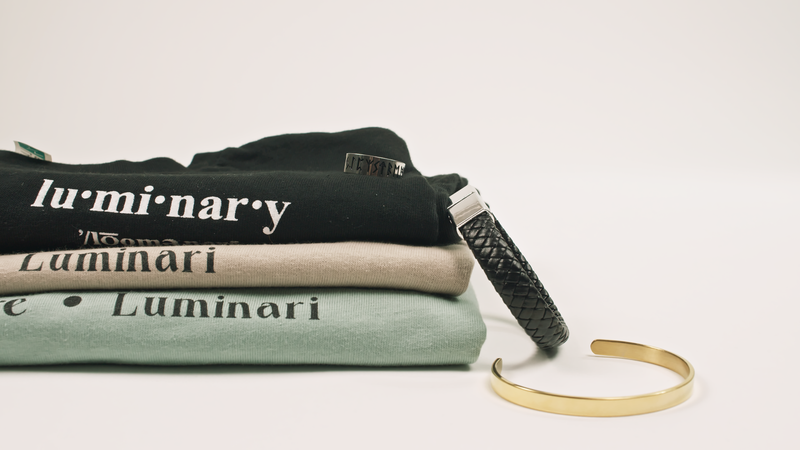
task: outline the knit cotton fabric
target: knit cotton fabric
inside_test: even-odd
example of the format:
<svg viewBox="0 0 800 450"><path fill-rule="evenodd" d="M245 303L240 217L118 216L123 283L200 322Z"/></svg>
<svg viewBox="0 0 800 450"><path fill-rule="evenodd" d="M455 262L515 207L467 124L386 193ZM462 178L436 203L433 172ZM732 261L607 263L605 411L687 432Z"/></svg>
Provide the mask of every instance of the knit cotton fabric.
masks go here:
<svg viewBox="0 0 800 450"><path fill-rule="evenodd" d="M350 241L354 240L419 245L448 245L460 240L447 214L448 197L468 182L456 174L423 177L413 165L405 142L391 131L379 127L335 133L310 133L269 137L240 147L196 155L188 168L166 157L141 162L119 161L101 164L73 165L36 160L15 153L0 151L0 253L6 254L115 245L122 246L264 244ZM363 153L406 163L403 177L377 177L343 173L347 153Z"/></svg>
<svg viewBox="0 0 800 450"><path fill-rule="evenodd" d="M63 290L159 289L266 287L358 287L403 289L452 295L462 294L467 288L475 260L465 243L430 247L349 241L333 243L267 245L254 245L106 248L6 255L0 255L0 295L5 295Z"/></svg>
<svg viewBox="0 0 800 450"><path fill-rule="evenodd" d="M243 289L62 292L0 297L0 365L27 365L81 363L104 363L164 365L235 364L314 364L386 366L470 364L477 358L486 333L472 289L457 298L402 290L327 288L274 288L270 289Z"/></svg>

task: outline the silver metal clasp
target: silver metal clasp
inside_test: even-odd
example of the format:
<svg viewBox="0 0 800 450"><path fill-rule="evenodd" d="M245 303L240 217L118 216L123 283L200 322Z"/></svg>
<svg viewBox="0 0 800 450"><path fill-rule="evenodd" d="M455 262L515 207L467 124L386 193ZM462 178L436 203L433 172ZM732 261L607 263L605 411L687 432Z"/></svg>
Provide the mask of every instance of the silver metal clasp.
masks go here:
<svg viewBox="0 0 800 450"><path fill-rule="evenodd" d="M449 197L453 204L448 207L448 211L454 224L455 224L460 237L461 236L460 227L467 223L475 217L484 212L489 212L490 217L494 220L488 206L483 200L478 190L471 185L467 185Z"/></svg>

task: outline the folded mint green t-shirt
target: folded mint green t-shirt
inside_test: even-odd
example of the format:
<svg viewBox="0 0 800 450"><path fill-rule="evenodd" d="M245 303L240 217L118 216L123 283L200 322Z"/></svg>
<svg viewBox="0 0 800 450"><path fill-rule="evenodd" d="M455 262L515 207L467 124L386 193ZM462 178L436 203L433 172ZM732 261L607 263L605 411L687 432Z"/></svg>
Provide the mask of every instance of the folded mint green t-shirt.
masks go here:
<svg viewBox="0 0 800 450"><path fill-rule="evenodd" d="M473 290L456 297L401 290L338 288L260 288L252 289L57 292L20 296L0 297L0 365L31 365L77 363L103 363L169 365L226 364L311 364L385 366L467 364L476 361L486 333Z"/></svg>

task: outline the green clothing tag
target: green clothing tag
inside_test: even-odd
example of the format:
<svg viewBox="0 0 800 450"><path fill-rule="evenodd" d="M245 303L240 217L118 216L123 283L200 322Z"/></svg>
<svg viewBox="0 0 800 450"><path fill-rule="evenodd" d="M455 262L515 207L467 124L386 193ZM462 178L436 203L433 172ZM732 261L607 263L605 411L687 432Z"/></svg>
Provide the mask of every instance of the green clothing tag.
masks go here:
<svg viewBox="0 0 800 450"><path fill-rule="evenodd" d="M14 141L15 145L15 150L16 152L32 158L47 161L52 161L51 155L47 153L37 149L22 142Z"/></svg>

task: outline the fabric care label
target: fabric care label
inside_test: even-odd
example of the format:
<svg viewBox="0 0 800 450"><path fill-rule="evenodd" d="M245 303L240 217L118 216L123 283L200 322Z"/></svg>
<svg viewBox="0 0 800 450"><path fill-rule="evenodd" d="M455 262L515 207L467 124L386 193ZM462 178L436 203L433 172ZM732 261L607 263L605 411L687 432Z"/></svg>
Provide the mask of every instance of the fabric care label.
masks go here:
<svg viewBox="0 0 800 450"><path fill-rule="evenodd" d="M22 142L14 141L15 145L15 152L36 159L47 161L52 161L51 155L47 153L37 149Z"/></svg>

